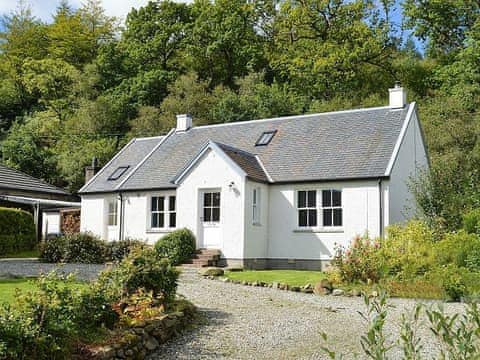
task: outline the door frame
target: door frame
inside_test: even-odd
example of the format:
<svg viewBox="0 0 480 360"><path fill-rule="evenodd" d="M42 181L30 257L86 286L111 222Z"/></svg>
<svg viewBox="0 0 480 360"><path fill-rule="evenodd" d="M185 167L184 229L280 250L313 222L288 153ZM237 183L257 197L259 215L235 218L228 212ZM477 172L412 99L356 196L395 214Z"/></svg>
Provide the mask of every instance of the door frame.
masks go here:
<svg viewBox="0 0 480 360"><path fill-rule="evenodd" d="M205 241L204 230L206 228L217 228L220 233L220 236L218 244L218 248L223 248L222 226L223 202L222 187L206 187L204 188L199 188L197 192L197 208L198 234L199 241L198 248L208 248ZM218 222L207 222L209 223L203 221L204 197L204 193L213 193L215 192L220 193L220 214Z"/></svg>

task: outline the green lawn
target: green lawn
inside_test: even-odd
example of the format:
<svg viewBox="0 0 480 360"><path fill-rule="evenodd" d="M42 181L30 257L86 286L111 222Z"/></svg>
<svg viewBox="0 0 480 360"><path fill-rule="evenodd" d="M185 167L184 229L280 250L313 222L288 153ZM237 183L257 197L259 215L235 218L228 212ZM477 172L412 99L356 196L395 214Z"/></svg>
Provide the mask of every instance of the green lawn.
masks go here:
<svg viewBox="0 0 480 360"><path fill-rule="evenodd" d="M40 254L40 252L36 249L33 250L25 251L17 253L12 254L0 255L0 258L38 258Z"/></svg>
<svg viewBox="0 0 480 360"><path fill-rule="evenodd" d="M32 291L36 291L36 286L33 278L21 278L17 279L0 280L0 303L11 303L15 300L16 289L20 289L23 292ZM82 287L86 285L80 282L78 283L74 283L70 286L78 287Z"/></svg>
<svg viewBox="0 0 480 360"><path fill-rule="evenodd" d="M233 280L238 280L252 282L260 282L271 283L275 282L280 283L287 284L291 286L303 286L307 284L316 285L314 284L326 277L326 274L320 271L285 270L247 270L249 271L235 272L226 272L225 276Z"/></svg>

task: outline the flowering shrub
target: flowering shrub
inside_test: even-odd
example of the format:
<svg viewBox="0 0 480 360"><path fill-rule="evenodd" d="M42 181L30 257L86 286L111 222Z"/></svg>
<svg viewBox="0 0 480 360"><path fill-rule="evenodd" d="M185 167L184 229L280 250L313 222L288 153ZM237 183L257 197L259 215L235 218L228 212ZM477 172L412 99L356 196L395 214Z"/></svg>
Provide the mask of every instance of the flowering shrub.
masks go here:
<svg viewBox="0 0 480 360"><path fill-rule="evenodd" d="M353 239L350 248L338 247L336 249L336 254L333 261L334 266L336 266L342 280L346 282L354 282L358 281L369 282L376 282L381 278L383 271L383 266L380 254L380 242L369 239L367 235L362 237L358 236Z"/></svg>

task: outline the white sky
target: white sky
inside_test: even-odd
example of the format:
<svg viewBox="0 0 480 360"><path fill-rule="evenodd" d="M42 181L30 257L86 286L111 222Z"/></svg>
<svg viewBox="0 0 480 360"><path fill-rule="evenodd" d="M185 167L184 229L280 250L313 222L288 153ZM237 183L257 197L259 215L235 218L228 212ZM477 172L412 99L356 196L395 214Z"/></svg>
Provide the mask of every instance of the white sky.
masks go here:
<svg viewBox="0 0 480 360"><path fill-rule="evenodd" d="M103 5L108 15L118 17L124 20L126 16L132 7L138 8L148 3L148 0L103 0ZM25 0L31 6L33 14L37 17L45 21L50 21L51 17L60 1L61 0ZM16 9L18 2L17 0L0 0L0 15L8 14ZM83 0L69 0L69 3L74 7L79 7ZM188 0L175 0L179 2L191 2Z"/></svg>

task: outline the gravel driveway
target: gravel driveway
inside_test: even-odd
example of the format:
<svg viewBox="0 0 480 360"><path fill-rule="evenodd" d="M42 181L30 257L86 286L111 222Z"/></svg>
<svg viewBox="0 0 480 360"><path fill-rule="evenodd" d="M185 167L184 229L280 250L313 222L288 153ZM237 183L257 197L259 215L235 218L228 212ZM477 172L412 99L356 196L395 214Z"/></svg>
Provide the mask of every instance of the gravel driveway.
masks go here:
<svg viewBox="0 0 480 360"><path fill-rule="evenodd" d="M349 358L353 358L355 352L360 353L359 338L366 326L357 312L365 310L362 298L320 296L256 287L249 287L213 280L205 280L190 270L182 275L178 292L197 305L205 318L204 323L165 344L153 355L148 359L208 359L214 358L229 359L322 359L327 358L321 350L323 344L320 334L325 331L329 336L329 347L342 352ZM415 300L393 299L386 329L389 334L398 334L398 325L401 313L413 308ZM420 333L425 345L425 354L434 359L436 346L427 329L423 328ZM445 304L446 312L463 310L462 304ZM402 359L401 352L390 353L394 359Z"/></svg>
<svg viewBox="0 0 480 360"><path fill-rule="evenodd" d="M98 274L106 265L86 264L66 264L62 265L42 263L37 260L31 259L0 259L0 276L10 274L16 276L26 276L24 277L37 276L42 273L44 274L54 270L64 274L75 273L77 278L81 280L92 280L96 278Z"/></svg>

